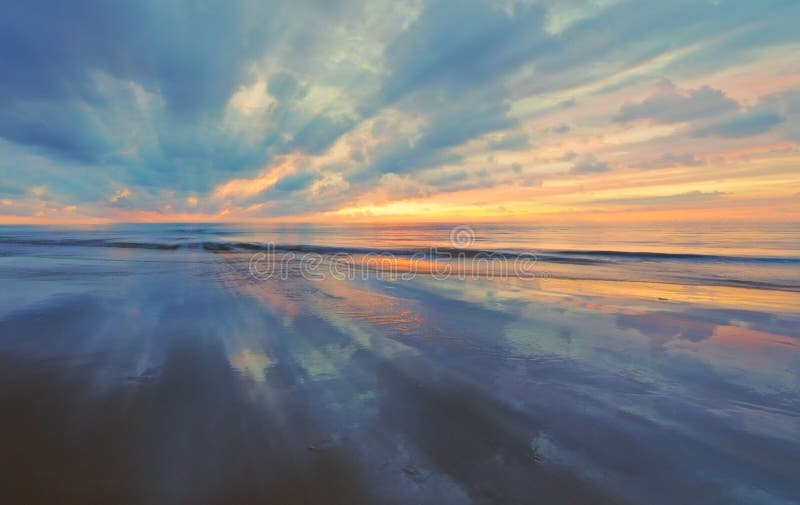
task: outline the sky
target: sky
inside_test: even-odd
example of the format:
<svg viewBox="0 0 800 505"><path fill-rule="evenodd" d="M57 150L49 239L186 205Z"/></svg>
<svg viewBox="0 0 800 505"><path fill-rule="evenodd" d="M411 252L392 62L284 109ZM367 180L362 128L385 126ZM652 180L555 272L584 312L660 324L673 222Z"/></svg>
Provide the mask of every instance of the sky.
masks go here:
<svg viewBox="0 0 800 505"><path fill-rule="evenodd" d="M547 0L542 1L368 0L216 1L4 0L0 27L0 223L84 223L114 221L365 222L479 221L596 222L718 220L798 221L800 207L800 1L702 0L681 1Z"/></svg>

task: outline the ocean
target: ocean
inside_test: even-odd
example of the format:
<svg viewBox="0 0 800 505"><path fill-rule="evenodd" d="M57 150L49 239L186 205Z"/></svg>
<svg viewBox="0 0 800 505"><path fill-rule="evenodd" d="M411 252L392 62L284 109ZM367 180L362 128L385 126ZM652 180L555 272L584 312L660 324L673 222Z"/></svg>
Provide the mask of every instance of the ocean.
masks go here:
<svg viewBox="0 0 800 505"><path fill-rule="evenodd" d="M5 226L0 227L0 497L25 497L56 503L711 503L774 504L800 501L800 223L769 223L581 225L479 224L462 225L310 225L142 224L64 228Z"/></svg>

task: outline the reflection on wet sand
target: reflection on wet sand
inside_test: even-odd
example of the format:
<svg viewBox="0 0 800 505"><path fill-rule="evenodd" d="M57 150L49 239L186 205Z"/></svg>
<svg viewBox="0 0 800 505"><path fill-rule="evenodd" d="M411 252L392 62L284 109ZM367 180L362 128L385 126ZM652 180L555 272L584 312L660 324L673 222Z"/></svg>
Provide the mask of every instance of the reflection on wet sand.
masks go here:
<svg viewBox="0 0 800 505"><path fill-rule="evenodd" d="M60 281L59 291L0 318L0 444L4 450L0 471L2 503L785 503L800 499L795 470L800 464L798 293L727 287L556 279L435 279L428 274L405 280L358 276L348 280L310 280L294 272L285 279L257 280L248 273L248 254L216 254L211 261L188 253L182 268L142 262L122 281L90 276L73 285ZM20 291L43 289L27 280L16 285Z"/></svg>

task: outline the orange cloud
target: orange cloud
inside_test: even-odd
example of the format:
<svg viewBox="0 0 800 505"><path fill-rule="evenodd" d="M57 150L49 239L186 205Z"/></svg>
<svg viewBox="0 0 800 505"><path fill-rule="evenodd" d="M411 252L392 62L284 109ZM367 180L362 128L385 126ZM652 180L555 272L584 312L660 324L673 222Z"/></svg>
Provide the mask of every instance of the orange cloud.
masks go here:
<svg viewBox="0 0 800 505"><path fill-rule="evenodd" d="M243 200L254 196L262 192L277 183L280 178L295 171L298 159L298 155L288 155L279 159L276 164L271 165L267 167L257 176L253 178L242 178L232 179L216 187L212 193L212 197L217 200Z"/></svg>

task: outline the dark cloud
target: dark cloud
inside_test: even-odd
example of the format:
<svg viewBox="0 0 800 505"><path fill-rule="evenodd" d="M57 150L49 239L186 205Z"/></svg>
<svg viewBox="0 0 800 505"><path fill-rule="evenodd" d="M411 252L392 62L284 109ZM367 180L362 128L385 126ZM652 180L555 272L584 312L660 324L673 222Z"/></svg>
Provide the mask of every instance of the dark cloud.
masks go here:
<svg viewBox="0 0 800 505"><path fill-rule="evenodd" d="M800 87L793 87L769 95L762 98L760 105L768 110L774 110L786 120L780 124L784 138L794 141L800 141Z"/></svg>
<svg viewBox="0 0 800 505"><path fill-rule="evenodd" d="M0 136L50 155L69 166L69 161L115 167L120 182L179 187L185 183L202 190L242 165L231 166L238 160L247 164L265 161L266 154L245 146L239 139L222 136L216 126L228 98L246 78L248 65L263 52L264 46L248 43L254 33L243 28L241 2L209 1L200 6L178 1L121 2L94 0L79 0L69 3L36 0L5 4L0 29Z"/></svg>
<svg viewBox="0 0 800 505"><path fill-rule="evenodd" d="M694 131L694 135L700 137L714 135L725 137L743 137L761 134L770 130L784 121L784 118L776 112L769 110L749 110L731 115L723 119L698 128Z"/></svg>
<svg viewBox="0 0 800 505"><path fill-rule="evenodd" d="M406 139L395 139L377 149L373 156L372 162L355 170L350 179L364 183L376 180L386 173L404 174L439 165L456 164L462 161L462 156L451 152L450 148L460 145L474 138L490 133L507 129L516 125L516 121L508 116L509 106L504 102L497 103L490 101L474 100L463 103L458 101L453 102L446 97L438 97L431 105L428 121L420 130L416 139L411 143Z"/></svg>
<svg viewBox="0 0 800 505"><path fill-rule="evenodd" d="M722 91L706 86L691 90L680 90L669 81L662 83L662 89L639 103L628 103L623 105L614 119L621 122L644 119L660 123L693 122L691 134L696 137L714 136L729 137L745 137L768 132L786 119L772 108L784 102L779 97L772 100L762 99L760 106L747 108L725 95Z"/></svg>
<svg viewBox="0 0 800 505"><path fill-rule="evenodd" d="M94 121L78 103L37 103L24 104L16 103L9 104L0 111L0 136L12 142L29 146L48 154L62 157L67 160L81 162L93 162L112 149L111 141L104 132L102 121Z"/></svg>
<svg viewBox="0 0 800 505"><path fill-rule="evenodd" d="M502 151L516 151L523 150L530 147L529 137L525 134L521 133L508 133L494 141L490 142L489 147L491 150Z"/></svg>
<svg viewBox="0 0 800 505"><path fill-rule="evenodd" d="M698 158L692 153L687 153L677 154L668 152L656 159L637 165L637 168L653 169L658 168L664 168L678 166L699 166L704 164L703 160Z"/></svg>
<svg viewBox="0 0 800 505"><path fill-rule="evenodd" d="M787 116L795 116L800 115L800 87L793 87L766 96L761 99L761 105L772 108Z"/></svg>
<svg viewBox="0 0 800 505"><path fill-rule="evenodd" d="M478 0L467 0L456 5L444 0L428 0L413 24L386 48L386 57L391 73L382 93L385 101L390 103L419 86L436 85L446 87L452 94L468 90L496 79L553 44L543 29L547 11L538 6L518 6L512 13Z"/></svg>
<svg viewBox="0 0 800 505"><path fill-rule="evenodd" d="M317 174L309 172L300 172L286 176L281 179L275 184L274 189L278 191L296 191L308 188L314 180L318 177Z"/></svg>
<svg viewBox="0 0 800 505"><path fill-rule="evenodd" d="M436 149L427 149L422 146L409 146L404 143L393 143L374 155L374 161L366 165L356 168L348 178L348 180L366 183L376 180L386 173L404 173L413 172L423 169L443 165L460 163L463 158L459 155Z"/></svg>
<svg viewBox="0 0 800 505"><path fill-rule="evenodd" d="M356 170L351 179L362 181L375 180L385 173L407 173L441 164L460 162L460 156L449 151L454 147L487 134L517 126L517 120L509 116L510 107L509 92L500 81L501 77L551 45L550 37L544 31L545 11L539 6L518 7L511 12L478 0L463 1L455 8L449 1L431 0L423 4L422 10L413 23L385 48L388 73L378 95L361 104L360 111L366 117L387 104L417 114L427 119L413 145L400 141L386 144L373 154L371 163ZM518 150L527 147L528 140L521 134L510 134L493 143L493 150Z"/></svg>
<svg viewBox="0 0 800 505"><path fill-rule="evenodd" d="M456 146L486 133L501 130L515 125L516 121L507 116L509 109L508 103L501 103L495 104L489 103L460 108L455 108L443 106L442 113L437 113L423 131L422 138L417 142L420 146L430 149L438 149Z"/></svg>
<svg viewBox="0 0 800 505"><path fill-rule="evenodd" d="M163 95L170 110L178 115L204 113L223 105L242 77L246 63L263 48L246 43L251 33L241 31L244 13L239 2L215 1L205 2L201 8L179 1L146 1L133 3L97 0L78 0L67 4L45 0L5 4L0 29L4 39L0 47L0 75L4 76L0 89L0 100L5 102L20 99L59 99L80 97L91 103L93 91L92 72L101 72L118 78L139 82L149 89L156 89Z"/></svg>
<svg viewBox="0 0 800 505"><path fill-rule="evenodd" d="M608 164L599 160L593 155L585 155L571 167L570 172L576 174L599 173L610 171L610 168Z"/></svg>
<svg viewBox="0 0 800 505"><path fill-rule="evenodd" d="M307 88L299 83L299 81L291 74L284 72L279 72L270 76L267 91L275 98L282 101L301 99L307 94Z"/></svg>
<svg viewBox="0 0 800 505"><path fill-rule="evenodd" d="M738 103L725 95L722 91L705 86L697 89L684 91L667 82L660 91L650 96L640 103L628 103L624 104L614 119L618 121L628 121L640 119L647 119L660 123L668 123L688 121L706 118L735 110L739 107Z"/></svg>
<svg viewBox="0 0 800 505"><path fill-rule="evenodd" d="M460 169L449 171L439 171L424 178L426 183L435 186L442 186L449 185L453 183L465 181L468 177L466 170Z"/></svg>
<svg viewBox="0 0 800 505"><path fill-rule="evenodd" d="M356 121L352 118L342 117L332 117L327 115L321 114L312 119L306 126L299 130L290 143L291 148L300 150L308 153L317 154L324 152L344 133L352 128Z"/></svg>

